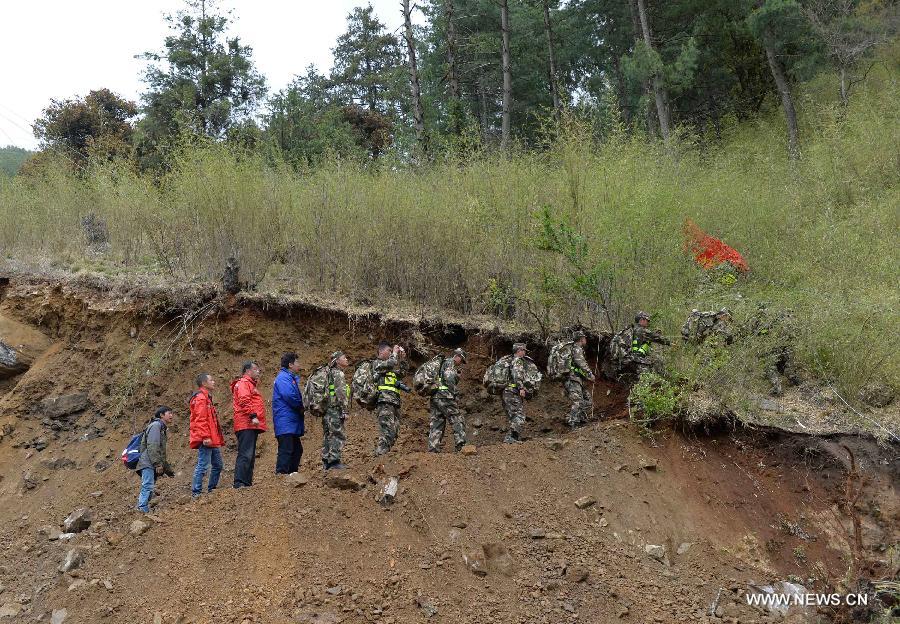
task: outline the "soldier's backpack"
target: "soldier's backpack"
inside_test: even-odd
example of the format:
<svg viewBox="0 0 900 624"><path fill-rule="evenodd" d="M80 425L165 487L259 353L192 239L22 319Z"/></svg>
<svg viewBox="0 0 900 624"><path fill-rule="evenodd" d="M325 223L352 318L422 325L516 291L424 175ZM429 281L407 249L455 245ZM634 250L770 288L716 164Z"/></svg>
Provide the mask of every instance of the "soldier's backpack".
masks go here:
<svg viewBox="0 0 900 624"><path fill-rule="evenodd" d="M329 394L329 367L324 365L315 369L312 374L308 377L303 393L304 407L312 411L317 414L324 414L327 409Z"/></svg>
<svg viewBox="0 0 900 624"><path fill-rule="evenodd" d="M483 380L483 384L490 394L501 394L510 382L510 371L513 355L507 355L502 357L489 367L486 371Z"/></svg>
<svg viewBox="0 0 900 624"><path fill-rule="evenodd" d="M420 366L415 372L413 382L414 388L417 393L424 396L429 396L435 392L442 383L441 376L441 371L445 358L441 355L437 355Z"/></svg>
<svg viewBox="0 0 900 624"><path fill-rule="evenodd" d="M551 349L549 355L547 369L548 377L552 380L558 381L563 379L571 370L574 341L556 343Z"/></svg>
<svg viewBox="0 0 900 624"><path fill-rule="evenodd" d="M620 362L628 357L631 351L633 332L633 328L629 327L614 335L611 340L608 349L609 358L613 362Z"/></svg>
<svg viewBox="0 0 900 624"><path fill-rule="evenodd" d="M529 356L524 356L523 359L525 366L525 379L524 384L529 398L534 397L539 391L541 382L543 377L536 363Z"/></svg>
<svg viewBox="0 0 900 624"><path fill-rule="evenodd" d="M351 382L351 392L353 396L359 404L369 409L373 409L377 398L376 378L374 373L372 360L365 360L358 366L353 375Z"/></svg>

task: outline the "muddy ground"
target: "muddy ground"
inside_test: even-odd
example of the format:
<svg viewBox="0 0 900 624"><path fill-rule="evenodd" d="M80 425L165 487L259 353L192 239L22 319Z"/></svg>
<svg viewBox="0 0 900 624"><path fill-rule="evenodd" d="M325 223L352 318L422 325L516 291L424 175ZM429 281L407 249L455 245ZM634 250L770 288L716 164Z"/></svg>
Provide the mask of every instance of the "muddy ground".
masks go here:
<svg viewBox="0 0 900 624"><path fill-rule="evenodd" d="M667 430L646 438L627 422L626 388L603 380L594 387L595 410L591 424L572 433L564 427L565 402L558 384L547 383L529 407L525 444L501 445L506 422L498 400L480 390L484 367L509 348L510 337L453 325L446 327L353 317L310 307L271 307L202 295L182 298L176 313L169 303L40 282L0 282L0 337L34 357L28 372L0 383L0 621L47 622L65 608L65 622L318 622L732 622L784 621L783 617L746 606L748 587L791 578L813 591L857 591L859 578L883 579L897 574L899 450L857 437L809 437L768 430L722 429L701 435ZM261 439L255 486L243 491L225 487L195 502L189 498L189 482L196 455L187 446L187 401L197 372L210 372L221 381L217 400L226 433L231 431L231 408L226 382L238 374L242 359L259 360L267 395L282 351L297 350L307 372L339 348L355 362L370 356L380 339L402 342L419 362L432 351L462 345L474 355L464 373L462 405L476 454L426 454L427 406L423 397L406 396L400 441L387 457L372 457L377 426L371 413L356 407L348 424L347 478L339 483L325 479L318 456L322 427L309 417L300 484L274 476L275 441L270 429ZM138 479L118 463L121 448L160 402L175 407L178 416L169 434L169 454L178 474L160 481L149 531L132 534ZM788 621L866 621L871 611L792 609ZM64 542L56 537L65 516L81 506L93 512L91 527ZM380 484L391 475L400 477L399 494L391 506L378 503ZM83 555L82 566L63 574L57 568L71 549ZM235 443L229 434L222 485L230 485ZM858 467L851 472L848 448Z"/></svg>

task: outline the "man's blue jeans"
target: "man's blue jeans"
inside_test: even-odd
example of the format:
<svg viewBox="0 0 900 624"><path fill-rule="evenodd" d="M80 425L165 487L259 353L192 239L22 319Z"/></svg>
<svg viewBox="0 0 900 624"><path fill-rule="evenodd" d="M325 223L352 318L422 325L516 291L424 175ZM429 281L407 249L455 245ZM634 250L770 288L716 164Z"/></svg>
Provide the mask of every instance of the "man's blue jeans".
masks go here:
<svg viewBox="0 0 900 624"><path fill-rule="evenodd" d="M192 482L192 495L196 496L201 494L203 489L203 480L205 475L211 464L211 470L209 478L207 492L211 491L217 487L223 465L220 449L200 445L198 449L198 458Z"/></svg>
<svg viewBox="0 0 900 624"><path fill-rule="evenodd" d="M149 467L141 470L141 486L137 504L137 510L147 513L149 512L149 502L154 490L155 484L155 471L153 467Z"/></svg>

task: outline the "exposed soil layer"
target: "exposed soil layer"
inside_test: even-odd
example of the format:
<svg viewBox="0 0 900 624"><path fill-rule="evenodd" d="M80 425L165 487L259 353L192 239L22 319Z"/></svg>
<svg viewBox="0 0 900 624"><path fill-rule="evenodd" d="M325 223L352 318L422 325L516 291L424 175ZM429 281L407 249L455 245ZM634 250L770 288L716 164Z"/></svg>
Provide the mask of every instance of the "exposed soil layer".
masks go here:
<svg viewBox="0 0 900 624"><path fill-rule="evenodd" d="M510 337L455 325L391 322L305 307L283 308L203 296L180 298L179 310L154 302L31 283L0 283L0 327L33 356L32 368L0 388L0 604L19 611L15 621L49 621L51 611L66 608L66 622L419 622L768 622L782 619L746 606L747 585L793 578L813 590L832 586L852 565L855 514L862 544L858 577L886 578L897 572L889 546L898 542L900 450L855 437L825 439L766 431L726 431L703 438L662 431L653 440L641 436L627 421L624 387L600 380L594 387L595 410L590 425L571 433L563 424L567 405L558 384L546 383L540 396L528 405L527 442L504 446L505 418L498 400L480 390L484 367L509 348ZM226 385L246 358L260 361L267 394L282 351L297 350L307 372L339 348L355 362L370 356L379 339L406 344L417 363L434 351L462 345L473 355L464 371L462 406L476 454L425 454L428 417L425 398L406 395L400 440L388 456L372 457L377 426L371 413L356 407L348 424L348 483L331 483L320 470L321 426L308 418L302 472L309 482L298 486L273 474L276 442L270 430L261 437L255 486L241 491L225 487L194 502L188 492L195 456L187 444L187 403L197 373L206 370L220 379L218 403L226 432L231 430L231 404ZM169 434L169 453L177 476L159 481L151 528L138 536L130 532L139 480L118 464L122 446L160 402L174 407L179 415ZM64 542L47 537L72 510L88 506L95 517L89 529ZM396 501L387 507L377 501L381 482L392 475L401 479ZM863 617L861 613L792 611L788 620ZM850 480L850 494L862 487L851 514L846 504L850 464L846 446L853 453L860 478ZM82 551L85 563L67 574L57 569L70 549ZM231 485L234 439L229 436L222 486ZM646 553L647 544L665 548L660 559Z"/></svg>

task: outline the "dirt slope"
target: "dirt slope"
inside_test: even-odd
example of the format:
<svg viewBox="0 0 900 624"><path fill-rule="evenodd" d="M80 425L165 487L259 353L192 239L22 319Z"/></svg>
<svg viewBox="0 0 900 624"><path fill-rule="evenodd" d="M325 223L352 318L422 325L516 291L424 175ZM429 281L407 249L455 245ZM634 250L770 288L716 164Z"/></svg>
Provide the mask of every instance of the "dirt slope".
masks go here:
<svg viewBox="0 0 900 624"><path fill-rule="evenodd" d="M124 301L115 294L13 282L0 289L0 328L16 326L36 357L30 370L9 383L0 399L0 606L10 608L10 621L50 621L51 611L66 608L66 622L464 622L765 622L779 619L747 607L742 596L748 585L794 577L809 587L822 588L847 572L850 517L835 505L845 494L847 468L841 442L851 445L867 481L857 506L871 578L891 574L888 546L898 542L897 449L880 449L862 439L826 440L760 432L724 432L705 439L666 433L651 441L640 437L623 419L624 389L601 381L595 388L595 422L571 434L562 426L566 405L553 383L529 406L526 444L502 445L504 418L497 399L482 394L479 383L484 366L509 343L498 336L363 321L310 309L269 309L217 301L187 306L181 315L159 316L146 301ZM338 347L356 361L369 355L380 338L403 341L419 353L460 344L479 356L465 371L463 403L476 455L424 454L428 419L424 399L408 396L399 444L386 458L371 457L377 428L370 413L356 409L348 426L348 484L332 484L319 469L320 425L309 420L302 471L309 481L299 487L273 475L275 442L270 430L261 439L256 485L247 491L224 488L196 502L189 499L189 481L195 456L187 447L186 402L194 375L204 369L228 381L247 357L260 360L268 388L283 350L298 350L307 371ZM145 534L130 534L138 480L116 463L120 448L158 402L174 406L179 414L169 439L177 476L159 482L153 525ZM64 542L47 537L77 507L89 507L95 516L89 529ZM388 476L400 476L400 491L391 507L376 501L380 483ZM56 569L71 548L84 554L82 567L63 575ZM230 399L221 391L216 398L230 432ZM234 442L225 452L224 486L230 484ZM663 546L662 561L648 555L646 545ZM587 495L596 501L582 509L575 502ZM789 619L812 621L813 615L796 612ZM65 414L66 401L81 409ZM820 616L851 617L833 610Z"/></svg>

